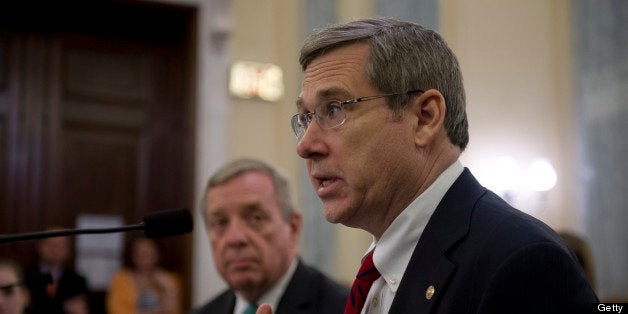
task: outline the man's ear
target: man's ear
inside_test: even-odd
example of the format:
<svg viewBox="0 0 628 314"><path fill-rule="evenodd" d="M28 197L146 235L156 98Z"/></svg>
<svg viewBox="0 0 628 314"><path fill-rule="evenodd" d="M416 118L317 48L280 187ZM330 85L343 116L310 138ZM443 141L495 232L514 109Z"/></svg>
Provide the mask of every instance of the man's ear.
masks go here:
<svg viewBox="0 0 628 314"><path fill-rule="evenodd" d="M419 147L425 147L433 143L444 130L444 121L446 110L446 105L444 97L438 90L432 89L424 92L414 99L413 108L411 112L415 115L417 123L415 133L415 144Z"/></svg>
<svg viewBox="0 0 628 314"><path fill-rule="evenodd" d="M295 244L298 243L299 238L302 227L302 215L298 212L295 211L290 219L289 226L290 226L291 236L293 239Z"/></svg>

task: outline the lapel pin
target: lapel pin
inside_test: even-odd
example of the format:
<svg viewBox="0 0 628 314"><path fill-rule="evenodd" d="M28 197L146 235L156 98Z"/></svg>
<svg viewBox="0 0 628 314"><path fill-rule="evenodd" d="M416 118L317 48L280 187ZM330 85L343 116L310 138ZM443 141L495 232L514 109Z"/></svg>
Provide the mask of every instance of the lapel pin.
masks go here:
<svg viewBox="0 0 628 314"><path fill-rule="evenodd" d="M427 300L431 300L434 295L436 291L435 287L433 285L429 285L425 293L425 297Z"/></svg>

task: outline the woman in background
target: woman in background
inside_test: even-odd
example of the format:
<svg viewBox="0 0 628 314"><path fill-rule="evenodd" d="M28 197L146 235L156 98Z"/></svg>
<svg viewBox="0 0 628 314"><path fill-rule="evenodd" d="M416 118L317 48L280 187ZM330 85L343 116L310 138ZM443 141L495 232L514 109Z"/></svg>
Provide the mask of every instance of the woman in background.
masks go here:
<svg viewBox="0 0 628 314"><path fill-rule="evenodd" d="M26 313L25 311L29 303L30 297L29 291L25 285L23 272L21 267L14 261L9 259L0 259L0 314L21 314Z"/></svg>
<svg viewBox="0 0 628 314"><path fill-rule="evenodd" d="M127 250L130 263L113 276L107 298L107 312L113 314L182 314L180 278L175 274L165 270L159 266L159 251L155 241L140 235L130 241Z"/></svg>

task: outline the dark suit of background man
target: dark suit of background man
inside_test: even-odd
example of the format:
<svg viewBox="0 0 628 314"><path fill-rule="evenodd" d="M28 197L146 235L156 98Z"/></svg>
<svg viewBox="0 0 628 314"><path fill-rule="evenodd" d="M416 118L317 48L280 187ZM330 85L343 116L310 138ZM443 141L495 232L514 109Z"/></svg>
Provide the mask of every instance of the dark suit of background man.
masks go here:
<svg viewBox="0 0 628 314"><path fill-rule="evenodd" d="M306 265L298 258L297 245L302 223L301 215L291 205L287 182L277 171L261 161L249 159L239 159L226 164L212 175L207 184L204 203L204 217L216 268L230 288L192 313L219 314L229 314L254 313L256 304L270 303L275 312L280 314L307 313L342 313L348 290L334 282L312 267Z"/></svg>
<svg viewBox="0 0 628 314"><path fill-rule="evenodd" d="M37 244L38 263L27 270L26 275L26 283L31 293L31 314L37 314L86 313L89 308L87 280L67 265L72 255L72 237L53 237L39 240ZM55 227L47 230L61 229Z"/></svg>
<svg viewBox="0 0 628 314"><path fill-rule="evenodd" d="M373 235L373 262L380 275L367 293L364 313L579 313L588 311L597 300L574 255L552 229L538 220L510 206L495 194L481 186L468 169L464 168L458 159L468 142L467 121L462 76L456 58L439 34L415 24L386 18L375 18L334 25L310 35L301 50L300 61L304 73L301 93L296 103L298 112L291 121L298 140L297 153L305 159L311 181L324 206L324 216L328 221L362 229Z"/></svg>

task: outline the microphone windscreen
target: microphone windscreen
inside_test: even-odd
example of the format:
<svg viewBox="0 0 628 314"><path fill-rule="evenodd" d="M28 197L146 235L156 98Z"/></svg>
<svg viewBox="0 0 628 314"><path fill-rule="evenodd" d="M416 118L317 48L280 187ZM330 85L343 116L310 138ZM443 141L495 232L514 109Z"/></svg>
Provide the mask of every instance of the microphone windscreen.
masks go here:
<svg viewBox="0 0 628 314"><path fill-rule="evenodd" d="M157 238L173 236L191 232L193 229L193 220L190 212L186 209L175 209L173 210L160 211L148 215L141 221L143 222L145 235L149 238Z"/></svg>

